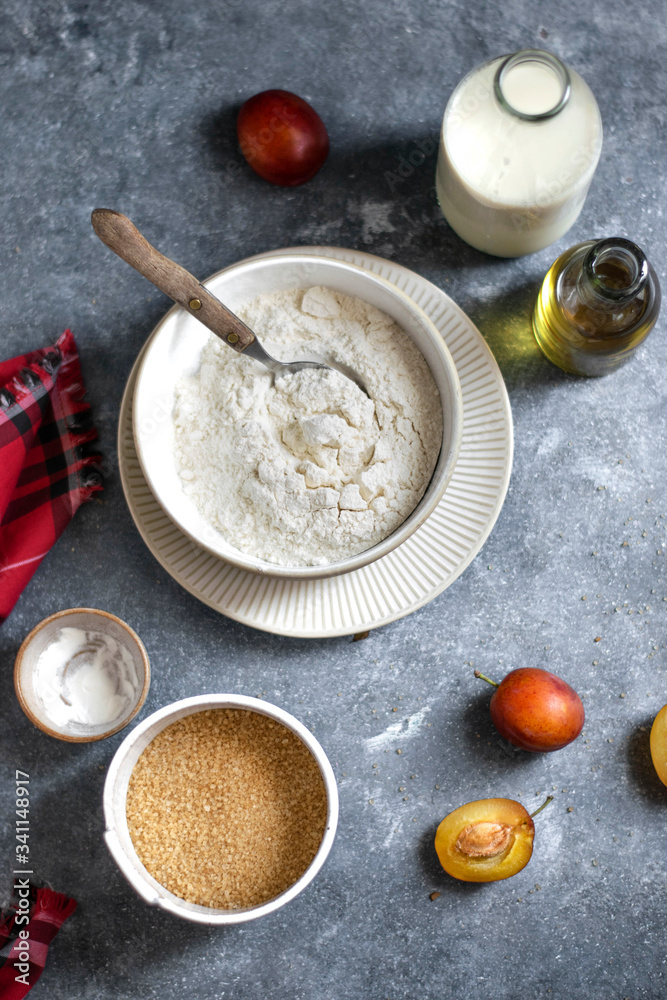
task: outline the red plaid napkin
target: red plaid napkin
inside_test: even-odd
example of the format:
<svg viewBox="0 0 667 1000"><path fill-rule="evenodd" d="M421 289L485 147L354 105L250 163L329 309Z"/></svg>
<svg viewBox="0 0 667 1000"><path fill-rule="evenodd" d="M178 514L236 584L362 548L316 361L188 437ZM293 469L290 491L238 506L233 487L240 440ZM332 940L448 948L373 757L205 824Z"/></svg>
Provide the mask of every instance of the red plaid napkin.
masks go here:
<svg viewBox="0 0 667 1000"><path fill-rule="evenodd" d="M16 898L11 913L4 919L0 939L1 946L13 932L14 941L0 973L0 999L5 1000L22 1000L39 979L43 971L50 944L67 918L73 913L77 905L75 900L47 888L36 889L34 905L28 921L27 916L28 910ZM20 881L15 887L15 891L34 894L34 889L23 889Z"/></svg>
<svg viewBox="0 0 667 1000"><path fill-rule="evenodd" d="M84 446L98 436L90 421L90 407L82 400L85 392L74 335L67 329L53 347L40 350L0 363L0 623L6 618L43 558L61 534L80 505L102 487L100 473L95 467L101 456L87 454Z"/></svg>

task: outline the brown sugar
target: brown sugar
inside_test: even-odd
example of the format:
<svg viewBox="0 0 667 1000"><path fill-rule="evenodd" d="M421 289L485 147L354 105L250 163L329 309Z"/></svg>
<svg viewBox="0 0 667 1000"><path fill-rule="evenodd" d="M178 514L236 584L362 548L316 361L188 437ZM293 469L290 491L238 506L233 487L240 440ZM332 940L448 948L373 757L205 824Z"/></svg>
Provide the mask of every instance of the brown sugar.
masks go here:
<svg viewBox="0 0 667 1000"><path fill-rule="evenodd" d="M319 768L307 746L285 726L259 713L242 709L215 709L187 715L160 732L139 757L129 781L126 808L129 831L138 856L150 874L169 891L189 902L220 909L235 909L260 905L285 891L305 872L318 850L326 827L327 795Z"/></svg>

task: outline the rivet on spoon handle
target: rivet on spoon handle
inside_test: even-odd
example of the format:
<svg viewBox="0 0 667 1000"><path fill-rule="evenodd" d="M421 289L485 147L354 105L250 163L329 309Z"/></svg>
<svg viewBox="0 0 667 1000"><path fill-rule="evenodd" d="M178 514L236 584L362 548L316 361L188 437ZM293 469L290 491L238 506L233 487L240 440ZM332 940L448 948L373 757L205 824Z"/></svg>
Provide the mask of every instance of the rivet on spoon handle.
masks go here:
<svg viewBox="0 0 667 1000"><path fill-rule="evenodd" d="M252 331L214 296L186 269L163 255L152 246L126 216L113 210L99 208L92 211L91 220L93 229L102 242L188 312L195 314L197 319L235 350L240 353L256 340Z"/></svg>

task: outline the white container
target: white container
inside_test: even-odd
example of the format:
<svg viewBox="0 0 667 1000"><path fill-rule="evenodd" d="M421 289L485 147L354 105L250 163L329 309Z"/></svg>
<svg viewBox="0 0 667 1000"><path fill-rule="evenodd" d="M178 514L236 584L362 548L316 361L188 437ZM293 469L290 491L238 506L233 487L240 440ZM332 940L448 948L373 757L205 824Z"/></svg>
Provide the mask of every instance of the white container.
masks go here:
<svg viewBox="0 0 667 1000"><path fill-rule="evenodd" d="M551 244L571 228L581 210L602 149L602 125L597 101L582 77L548 52L526 49L509 56L501 56L476 68L460 82L448 102L443 119L436 176L436 192L443 214L456 233L475 248L500 257L512 257L534 252Z"/></svg>
<svg viewBox="0 0 667 1000"><path fill-rule="evenodd" d="M322 747L306 727L290 714L279 708L256 698L240 695L212 694L184 699L162 708L147 718L128 735L118 749L110 764L104 786L103 805L106 830L104 836L112 857L129 883L146 902L176 916L195 923L217 926L247 922L278 910L305 889L321 869L333 845L338 820L339 802L335 776ZM324 783L327 799L327 819L324 835L314 859L300 878L283 893L263 904L253 907L230 910L217 909L188 902L170 892L149 874L136 853L128 828L126 813L126 799L129 780L137 760L158 733L179 719L194 713L223 708L246 709L271 718L289 729L305 744L317 763Z"/></svg>
<svg viewBox="0 0 667 1000"><path fill-rule="evenodd" d="M419 504L391 535L360 553L326 566L281 566L239 551L202 515L190 497L185 494L174 454L172 415L177 384L184 374L194 374L199 370L201 354L210 336L209 330L178 306L170 310L155 330L148 343L138 373L133 406L133 427L138 458L150 489L169 517L196 543L227 562L251 572L292 579L316 579L349 572L382 557L406 540L426 519L439 503L451 478L460 447L463 422L462 397L456 367L441 335L425 314L401 289L373 273L343 261L287 252L274 257L253 258L227 268L205 281L206 286L233 311L259 294L321 285L366 301L390 316L416 344L428 365L439 392L443 419L443 441L431 480Z"/></svg>

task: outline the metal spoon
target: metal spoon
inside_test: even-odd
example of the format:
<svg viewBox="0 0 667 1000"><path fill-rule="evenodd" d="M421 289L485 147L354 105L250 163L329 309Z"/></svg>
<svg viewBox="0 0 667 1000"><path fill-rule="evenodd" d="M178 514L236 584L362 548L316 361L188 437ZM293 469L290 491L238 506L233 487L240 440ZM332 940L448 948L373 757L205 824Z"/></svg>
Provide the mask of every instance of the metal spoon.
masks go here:
<svg viewBox="0 0 667 1000"><path fill-rule="evenodd" d="M145 238L126 216L113 210L99 208L92 211L91 220L93 229L102 242L211 331L236 352L260 362L273 372L275 378L306 369L335 370L351 380L367 394L365 386L356 373L347 366L337 362L298 361L282 362L269 355L250 328L215 297L197 279L181 266L158 252Z"/></svg>

